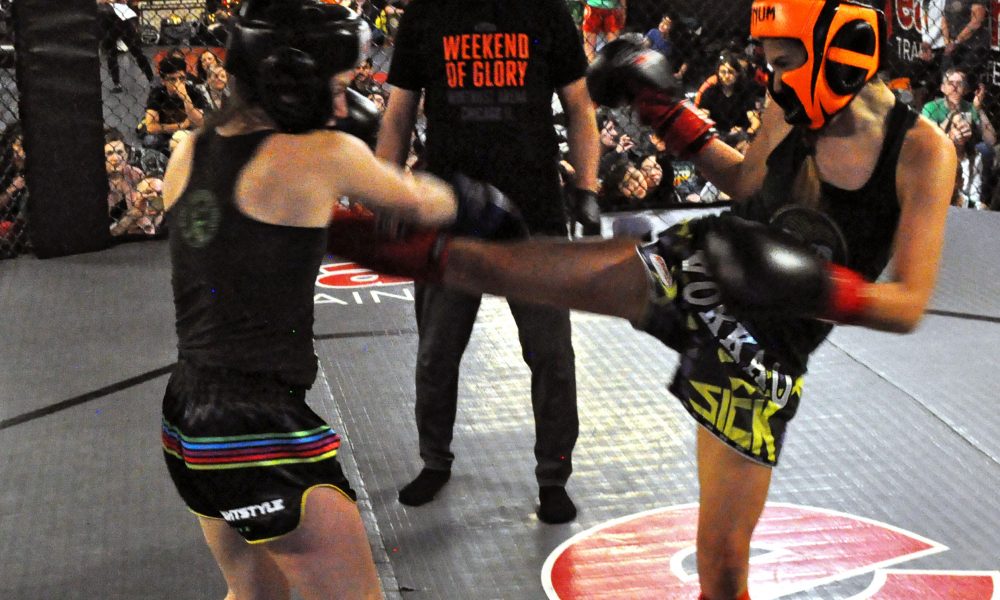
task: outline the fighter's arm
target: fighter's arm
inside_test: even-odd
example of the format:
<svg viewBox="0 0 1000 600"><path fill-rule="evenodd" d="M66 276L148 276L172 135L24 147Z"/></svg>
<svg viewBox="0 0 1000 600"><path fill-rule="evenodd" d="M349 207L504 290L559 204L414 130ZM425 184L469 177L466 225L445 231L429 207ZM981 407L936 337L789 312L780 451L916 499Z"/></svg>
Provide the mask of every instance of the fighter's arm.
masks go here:
<svg viewBox="0 0 1000 600"><path fill-rule="evenodd" d="M336 197L347 196L360 201L372 210L380 210L391 213L402 220L431 227L448 225L453 222L456 214L457 200L452 187L436 177L422 173L407 174L397 165L377 158L364 142L355 137L339 132L321 132L331 140L322 147L326 159L327 187L336 191Z"/></svg>
<svg viewBox="0 0 1000 600"><path fill-rule="evenodd" d="M781 140L790 131L790 126L784 122L782 110L776 103L768 101L761 115L757 132L744 155L718 139L712 141L692 159L699 171L722 191L737 201L748 197L761 190L766 172L766 159Z"/></svg>
<svg viewBox="0 0 1000 600"><path fill-rule="evenodd" d="M380 158L399 165L404 164L410 149L411 136L416 121L421 92L397 87L392 90L382 121L375 153Z"/></svg>
<svg viewBox="0 0 1000 600"><path fill-rule="evenodd" d="M941 131L922 118L908 135L902 149L896 176L901 215L895 235L892 277L884 283L873 283L847 268L827 261L794 234L794 229L783 231L733 217L721 217L705 230L699 246L704 253L705 263L716 282L723 302L740 314L817 318L899 333L910 332L919 322L933 290L943 242L945 219L955 175L956 160L952 146Z"/></svg>
<svg viewBox="0 0 1000 600"><path fill-rule="evenodd" d="M986 6L985 0L981 0L971 4L970 9L970 19L967 25L954 37L954 42L961 44L965 42L975 34L977 30L984 26L987 21L988 12Z"/></svg>
<svg viewBox="0 0 1000 600"><path fill-rule="evenodd" d="M943 245L946 216L955 180L957 160L953 146L944 133L925 118L920 118L907 136L901 150L896 177L896 182L901 212L894 243L890 281L869 286L869 306L858 323L877 329L908 333L920 320L933 292Z"/></svg>
<svg viewBox="0 0 1000 600"><path fill-rule="evenodd" d="M526 302L580 310L624 318L637 324L644 315L650 298L650 285L645 265L636 252L636 240L625 238L571 242L556 238L534 238L518 242L502 243L486 242L469 238L454 238L449 245L443 284L472 292L491 293Z"/></svg>
<svg viewBox="0 0 1000 600"><path fill-rule="evenodd" d="M653 128L672 154L694 162L705 177L730 196L737 199L747 197L759 189L763 182L766 156L788 130L779 107L773 106L765 109L760 130L745 156L719 139L711 121L684 99L683 89L671 74L669 64L655 51L619 39L607 44L588 70L587 83L591 96L598 102L612 107L629 101L641 122Z"/></svg>
<svg viewBox="0 0 1000 600"><path fill-rule="evenodd" d="M169 210L178 199L188 184L194 152L194 148L198 133L196 132L191 135L183 137L178 145L171 154L164 174L162 190L165 210Z"/></svg>
<svg viewBox="0 0 1000 600"><path fill-rule="evenodd" d="M576 187L591 190L597 190L597 167L600 154L599 135L593 104L587 91L585 78L581 78L557 90L558 95L567 116L567 130L569 150L568 158L576 174L574 183Z"/></svg>

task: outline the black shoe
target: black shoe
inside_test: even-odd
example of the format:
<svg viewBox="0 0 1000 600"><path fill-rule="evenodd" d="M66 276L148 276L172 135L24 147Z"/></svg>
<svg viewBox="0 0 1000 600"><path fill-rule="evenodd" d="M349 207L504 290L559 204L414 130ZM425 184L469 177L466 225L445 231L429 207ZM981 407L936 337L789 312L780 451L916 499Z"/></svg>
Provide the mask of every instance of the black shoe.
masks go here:
<svg viewBox="0 0 1000 600"><path fill-rule="evenodd" d="M436 470L424 468L415 479L399 491L398 499L403 504L411 506L419 506L431 501L449 480L450 476L450 470Z"/></svg>
<svg viewBox="0 0 1000 600"><path fill-rule="evenodd" d="M577 509L565 490L563 486L541 486L539 490L540 505L536 515L543 522L550 524L566 523L575 519L577 514Z"/></svg>
<svg viewBox="0 0 1000 600"><path fill-rule="evenodd" d="M121 93L124 91L122 86L120 85L114 85L111 89L112 94L113 93Z"/></svg>

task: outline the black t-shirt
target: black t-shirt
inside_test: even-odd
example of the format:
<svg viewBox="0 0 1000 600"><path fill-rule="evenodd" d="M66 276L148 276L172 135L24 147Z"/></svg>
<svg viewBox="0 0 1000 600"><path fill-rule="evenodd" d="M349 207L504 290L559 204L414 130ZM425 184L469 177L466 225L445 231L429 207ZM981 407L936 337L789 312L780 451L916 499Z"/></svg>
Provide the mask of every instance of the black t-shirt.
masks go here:
<svg viewBox="0 0 1000 600"><path fill-rule="evenodd" d="M751 126L747 113L755 108L755 99L751 90L747 88L735 88L731 96L726 96L720 85L714 85L703 91L699 106L710 112L710 118L715 121L717 130L723 134L727 133L734 127L740 127L746 129Z"/></svg>
<svg viewBox="0 0 1000 600"><path fill-rule="evenodd" d="M413 0L407 7L398 31L388 83L411 91L424 90L427 121L426 159L428 170L446 177L456 169L494 184L512 197L535 229L564 221L559 200L558 144L553 125L552 92L584 76L587 64L581 40L563 0Z"/></svg>
<svg viewBox="0 0 1000 600"><path fill-rule="evenodd" d="M160 124L169 124L182 123L187 117L184 107L184 102L180 97L169 94L165 86L159 85L151 88L146 105L146 109L157 111ZM208 103L200 91L191 83L187 81L186 86L193 105L200 110L204 111L208 108Z"/></svg>

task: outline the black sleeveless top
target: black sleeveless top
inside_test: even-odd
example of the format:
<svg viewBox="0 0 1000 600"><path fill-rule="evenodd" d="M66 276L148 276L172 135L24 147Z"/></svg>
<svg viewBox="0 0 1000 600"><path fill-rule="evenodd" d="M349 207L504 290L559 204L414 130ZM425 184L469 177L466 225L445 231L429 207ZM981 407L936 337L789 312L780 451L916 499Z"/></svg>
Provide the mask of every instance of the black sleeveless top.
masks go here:
<svg viewBox="0 0 1000 600"><path fill-rule="evenodd" d="M900 213L895 181L900 150L906 134L916 121L918 115L898 99L886 118L886 136L874 170L868 181L859 190L843 190L825 182L821 183L821 210L832 218L840 228L847 243L849 258L846 265L874 282L887 265ZM734 203L732 213L747 219L766 223L777 210L795 202L789 194L789 186L811 149L801 128L794 128L767 158L767 172L761 192L745 201ZM808 356L825 339L832 327L829 323L813 320L791 320L760 317L746 320L748 327L765 348L772 349L786 365L799 372L804 372Z"/></svg>
<svg viewBox="0 0 1000 600"><path fill-rule="evenodd" d="M272 131L229 137L218 136L213 130L200 133L195 146L190 180L176 204L167 212L179 357L203 365L224 367L249 372L270 373L291 385L309 387L316 376L317 364L312 341L314 283L325 251L326 229L266 224L242 214L235 203L234 189L239 173Z"/></svg>

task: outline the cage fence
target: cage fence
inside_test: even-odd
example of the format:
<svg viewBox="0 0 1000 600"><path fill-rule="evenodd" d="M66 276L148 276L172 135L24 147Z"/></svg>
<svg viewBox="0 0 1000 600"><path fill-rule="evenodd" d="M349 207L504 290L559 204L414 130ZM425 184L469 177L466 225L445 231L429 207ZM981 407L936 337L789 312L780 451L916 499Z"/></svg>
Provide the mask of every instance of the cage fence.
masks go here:
<svg viewBox="0 0 1000 600"><path fill-rule="evenodd" d="M178 95L186 94L203 113L217 110L225 104L230 87L225 67L226 24L239 7L239 0L97 0L105 136L103 152L109 179L108 215L111 234L122 239L163 237L162 176L172 148L196 126ZM1000 0L874 0L886 17L886 35L881 76L902 101L927 114L929 103L946 104L944 109L930 112L941 119L942 128L958 130L954 123L963 118L975 126L968 140L952 135L963 162L954 203L983 208L993 200L996 137L985 129L999 117L998 21ZM760 45L749 38L750 0L564 0L580 32L580 39L589 57L616 37L629 36L666 56L687 100L714 120L720 137L742 152L755 136L766 94L767 68ZM601 151L599 170L601 208L607 211L652 209L727 200L726 196L702 177L692 162L671 157L655 133L641 125L629 109L598 109ZM11 0L0 0L0 153L0 257L12 257L31 249L24 207L30 200L21 145ZM342 0L369 22L373 33L370 57L357 69L351 86L383 110L392 91L386 82L399 22L409 3L405 0ZM957 109L945 103L948 73L965 79ZM557 119L557 132L566 150L565 122Z"/></svg>

